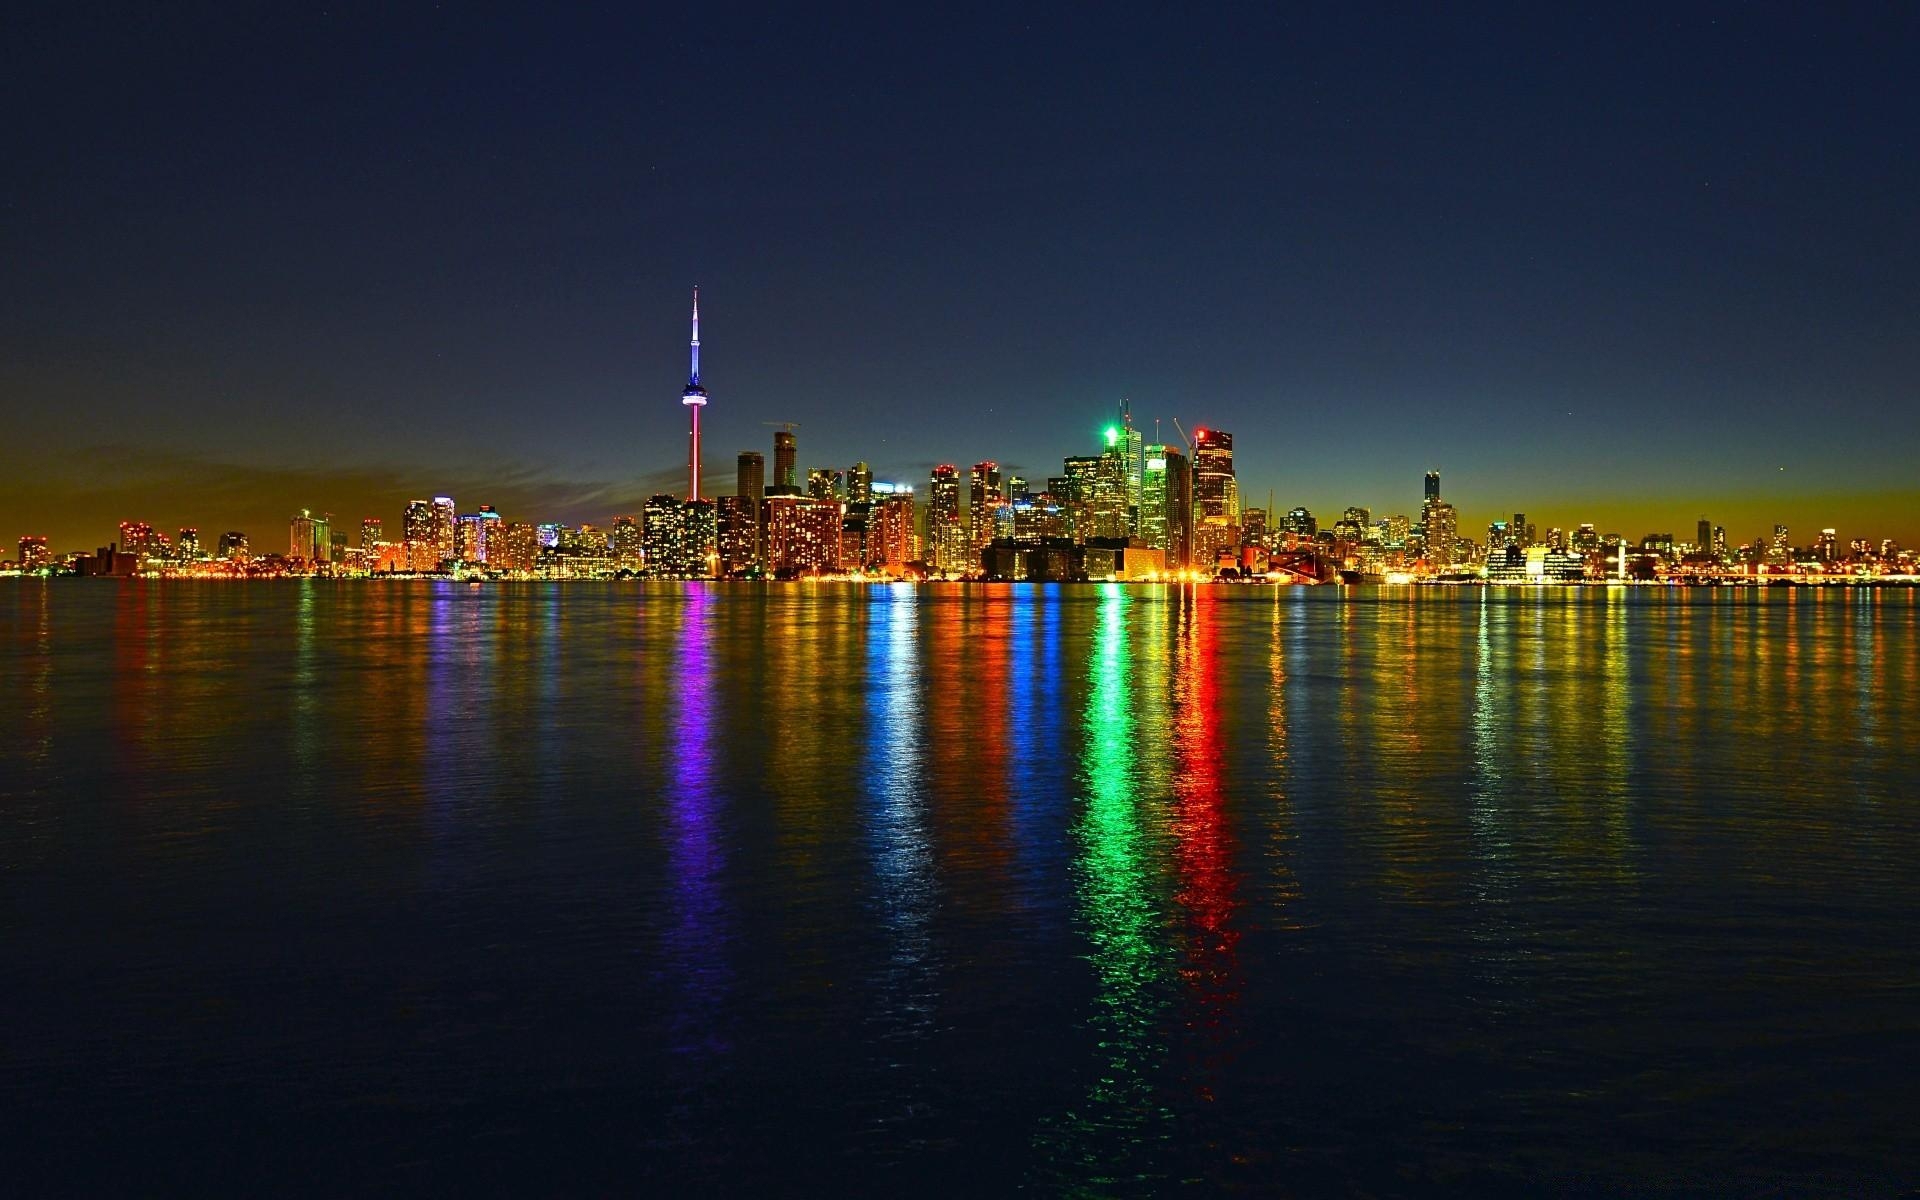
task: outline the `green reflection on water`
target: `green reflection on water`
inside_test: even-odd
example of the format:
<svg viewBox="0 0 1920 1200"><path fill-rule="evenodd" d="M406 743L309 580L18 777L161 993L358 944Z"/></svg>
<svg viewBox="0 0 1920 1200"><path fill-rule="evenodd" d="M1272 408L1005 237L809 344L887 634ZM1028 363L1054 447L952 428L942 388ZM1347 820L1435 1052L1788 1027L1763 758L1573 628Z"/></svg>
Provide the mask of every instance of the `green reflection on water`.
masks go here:
<svg viewBox="0 0 1920 1200"><path fill-rule="evenodd" d="M1127 593L1116 585L1104 591L1094 628L1085 719L1084 806L1074 832L1078 847L1073 866L1077 915L1090 945L1097 995L1087 1023L1097 1038L1093 1077L1083 1101L1040 1135L1058 1186L1080 1195L1131 1191L1148 1181L1144 1165L1172 1132L1172 1113L1156 1096L1154 1078L1167 1053L1159 1028L1171 972L1167 949L1156 936L1162 925L1151 843L1138 796L1138 738Z"/></svg>

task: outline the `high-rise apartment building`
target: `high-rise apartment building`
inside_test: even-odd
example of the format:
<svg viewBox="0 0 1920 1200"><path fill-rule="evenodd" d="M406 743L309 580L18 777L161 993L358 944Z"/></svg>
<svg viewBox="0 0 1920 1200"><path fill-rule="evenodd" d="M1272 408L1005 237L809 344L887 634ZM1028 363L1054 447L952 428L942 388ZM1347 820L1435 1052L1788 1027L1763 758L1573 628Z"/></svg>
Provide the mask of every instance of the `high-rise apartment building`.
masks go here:
<svg viewBox="0 0 1920 1200"><path fill-rule="evenodd" d="M315 563L333 561L333 544L330 515L315 516L307 509L292 518L290 522L289 557Z"/></svg>
<svg viewBox="0 0 1920 1200"><path fill-rule="evenodd" d="M680 498L671 494L662 493L650 497L643 509L643 535L645 568L648 575L656 577L679 577L685 575L689 557L686 505Z"/></svg>
<svg viewBox="0 0 1920 1200"><path fill-rule="evenodd" d="M769 571L778 577L789 578L832 572L838 569L843 528L844 506L838 501L802 496L776 495L766 499L768 562Z"/></svg>
<svg viewBox="0 0 1920 1200"><path fill-rule="evenodd" d="M968 572L978 565L977 555L972 552L970 522L962 502L960 475L957 466L941 463L930 472L927 520L927 552L934 570L948 574Z"/></svg>
<svg viewBox="0 0 1920 1200"><path fill-rule="evenodd" d="M439 562L449 562L456 558L456 530L457 518L453 498L445 496L435 496L432 501L432 539L435 553Z"/></svg>
<svg viewBox="0 0 1920 1200"><path fill-rule="evenodd" d="M1003 500L1001 472L997 462L985 461L974 465L970 478L969 509L969 529L972 546L976 552L990 543L994 535L997 511Z"/></svg>
<svg viewBox="0 0 1920 1200"><path fill-rule="evenodd" d="M867 565L899 573L920 557L915 532L915 499L911 490L899 489L875 497L867 544Z"/></svg>
<svg viewBox="0 0 1920 1200"><path fill-rule="evenodd" d="M718 570L722 576L736 577L752 573L759 565L759 503L748 495L720 497L717 503L718 538Z"/></svg>
<svg viewBox="0 0 1920 1200"><path fill-rule="evenodd" d="M359 546L364 551L372 551L377 544L384 541L383 520L377 517L367 517L362 520L360 527L360 537Z"/></svg>
<svg viewBox="0 0 1920 1200"><path fill-rule="evenodd" d="M468 564L488 564L488 539L501 520L500 516L491 505L481 505L478 512L459 515L456 520L454 552L451 556L455 561Z"/></svg>
<svg viewBox="0 0 1920 1200"><path fill-rule="evenodd" d="M1426 502L1423 513L1423 524L1425 529L1427 563L1432 570L1444 570L1456 564L1458 555L1457 514L1452 505L1436 497Z"/></svg>

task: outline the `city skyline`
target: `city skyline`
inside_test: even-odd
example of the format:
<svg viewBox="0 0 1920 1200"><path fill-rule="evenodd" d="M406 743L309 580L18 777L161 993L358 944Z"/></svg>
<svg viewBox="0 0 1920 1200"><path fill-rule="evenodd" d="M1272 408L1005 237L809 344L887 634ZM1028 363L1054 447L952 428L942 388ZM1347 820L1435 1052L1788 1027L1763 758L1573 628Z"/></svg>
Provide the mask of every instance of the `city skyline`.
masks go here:
<svg viewBox="0 0 1920 1200"><path fill-rule="evenodd" d="M729 347L707 382L728 400L703 420L712 479L772 421L799 422L811 464L866 462L893 478L987 458L1035 475L1098 430L1123 396L1150 437L1154 415L1235 430L1248 491L1318 508L1401 506L1406 479L1434 466L1449 473L1468 521L1514 508L1648 532L1708 516L1751 537L1779 522L1920 540L1914 226L1900 202L1916 181L1906 139L1915 103L1898 51L1912 18L1895 12L1809 16L1745 11L1461 21L1444 14L1230 13L1211 23L1120 5L1093 22L1042 12L939 34L911 14L837 25L777 14L300 14L282 29L228 18L107 22L48 9L23 22L8 86L40 120L14 128L1 375L19 460L0 487L0 522L69 543L129 517L259 525L305 506L392 514L418 490L498 490L499 504L585 521L635 509L674 473L681 446L652 399L680 371L687 282L699 281ZM719 65L697 90L683 87L687 61Z"/></svg>

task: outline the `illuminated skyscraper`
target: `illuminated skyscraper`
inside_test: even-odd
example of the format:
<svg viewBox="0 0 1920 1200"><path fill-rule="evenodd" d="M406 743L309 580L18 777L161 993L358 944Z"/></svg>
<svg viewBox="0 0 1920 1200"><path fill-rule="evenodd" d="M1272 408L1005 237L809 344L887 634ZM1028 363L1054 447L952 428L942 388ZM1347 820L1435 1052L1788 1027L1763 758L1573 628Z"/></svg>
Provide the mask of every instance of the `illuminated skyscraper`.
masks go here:
<svg viewBox="0 0 1920 1200"><path fill-rule="evenodd" d="M316 563L331 561L333 542L329 515L314 516L309 510L304 510L290 520L289 557Z"/></svg>
<svg viewBox="0 0 1920 1200"><path fill-rule="evenodd" d="M229 561L246 561L250 556L250 545L246 533L239 531L229 531L222 534L218 543L218 554L221 559Z"/></svg>
<svg viewBox="0 0 1920 1200"><path fill-rule="evenodd" d="M46 536L28 535L20 538L18 545L18 563L20 571L29 572L41 569L50 563L51 557Z"/></svg>
<svg viewBox="0 0 1920 1200"><path fill-rule="evenodd" d="M904 571L907 564L920 558L915 531L915 498L910 488L900 487L875 496L874 507L867 544L867 565L899 573Z"/></svg>
<svg viewBox="0 0 1920 1200"><path fill-rule="evenodd" d="M1457 513L1451 504L1438 499L1427 506L1423 519L1426 531L1427 559L1430 566L1437 569L1449 568L1460 560L1457 531Z"/></svg>
<svg viewBox="0 0 1920 1200"><path fill-rule="evenodd" d="M679 577L686 574L689 555L686 503L676 496L662 493L649 498L644 508L643 527L645 567L648 575L656 577Z"/></svg>
<svg viewBox="0 0 1920 1200"><path fill-rule="evenodd" d="M700 471L701 465L700 414L707 402L707 394L700 381L700 356L698 286L693 289L692 308L692 332L690 348L690 376L682 397L682 402L689 410L691 418L690 441L690 484L688 500L700 501Z"/></svg>
<svg viewBox="0 0 1920 1200"><path fill-rule="evenodd" d="M1138 518L1139 536L1151 547L1163 550L1168 548L1166 476L1167 472L1167 447L1161 443L1145 446Z"/></svg>
<svg viewBox="0 0 1920 1200"><path fill-rule="evenodd" d="M1427 472L1424 479L1424 492L1423 503L1436 501L1440 499L1440 473L1436 470Z"/></svg>
<svg viewBox="0 0 1920 1200"><path fill-rule="evenodd" d="M499 526L500 516L491 505L482 505L477 513L459 515L456 522L456 532L453 559L466 564L488 564L488 540L493 530Z"/></svg>
<svg viewBox="0 0 1920 1200"><path fill-rule="evenodd" d="M988 544L993 538L997 511L1003 499L1001 472L996 462L984 461L973 466L970 482L969 527L972 544L976 551Z"/></svg>
<svg viewBox="0 0 1920 1200"><path fill-rule="evenodd" d="M683 514L686 540L682 574L690 578L709 578L716 572L718 557L718 526L716 506L712 500L688 501Z"/></svg>
<svg viewBox="0 0 1920 1200"><path fill-rule="evenodd" d="M1096 462L1088 508L1091 526L1090 536L1101 538L1126 538L1130 532L1129 484L1125 431L1116 426L1105 431L1106 447Z"/></svg>
<svg viewBox="0 0 1920 1200"><path fill-rule="evenodd" d="M1224 431L1202 428L1194 432L1195 461L1194 468L1193 565L1210 573L1221 551L1233 552L1237 547L1239 516L1237 482L1234 471L1232 435Z"/></svg>
<svg viewBox="0 0 1920 1200"><path fill-rule="evenodd" d="M372 551L377 544L385 540L383 530L383 519L376 517L368 517L363 519L360 528L360 548L365 551Z"/></svg>
<svg viewBox="0 0 1920 1200"><path fill-rule="evenodd" d="M1791 550L1788 527L1783 524L1776 524L1773 529L1766 556L1770 564L1778 565L1786 563L1791 558Z"/></svg>
<svg viewBox="0 0 1920 1200"><path fill-rule="evenodd" d="M864 503L873 500L871 467L865 461L855 462L847 477L846 499L854 503Z"/></svg>
<svg viewBox="0 0 1920 1200"><path fill-rule="evenodd" d="M1143 448L1143 434L1132 425L1129 400L1123 398L1119 407L1119 434L1117 446L1123 460L1126 501L1126 535L1130 536L1138 532L1142 498L1143 476L1142 472Z"/></svg>
<svg viewBox="0 0 1920 1200"><path fill-rule="evenodd" d="M961 573L970 569L969 560L973 559L969 523L962 509L960 479L957 466L942 463L931 470L927 524L928 552L935 570L947 573Z"/></svg>
<svg viewBox="0 0 1920 1200"><path fill-rule="evenodd" d="M185 562L198 561L201 552L197 527L180 527L174 552L178 560Z"/></svg>
<svg viewBox="0 0 1920 1200"><path fill-rule="evenodd" d="M432 501L432 541L438 562L449 562L455 558L455 528L457 519L454 501L448 496L437 496Z"/></svg>
<svg viewBox="0 0 1920 1200"><path fill-rule="evenodd" d="M147 522L121 522L119 529L119 551L132 557L137 561L143 558L156 556L161 543L159 537Z"/></svg>
<svg viewBox="0 0 1920 1200"><path fill-rule="evenodd" d="M1102 461L1101 456L1074 456L1063 459L1063 470L1067 485L1062 499L1075 540L1083 542L1089 537L1098 536L1094 508L1094 498Z"/></svg>

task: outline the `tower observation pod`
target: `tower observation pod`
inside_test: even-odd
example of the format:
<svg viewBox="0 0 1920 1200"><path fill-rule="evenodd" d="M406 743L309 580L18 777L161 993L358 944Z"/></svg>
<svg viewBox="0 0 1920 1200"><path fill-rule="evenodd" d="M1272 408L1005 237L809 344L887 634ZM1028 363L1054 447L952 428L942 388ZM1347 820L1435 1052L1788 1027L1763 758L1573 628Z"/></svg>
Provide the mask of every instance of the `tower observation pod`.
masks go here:
<svg viewBox="0 0 1920 1200"><path fill-rule="evenodd" d="M682 397L682 403L689 408L691 419L690 442L690 485L689 500L700 500L700 412L707 402L707 394L700 382L700 355L698 289L697 285L693 291L690 377Z"/></svg>

